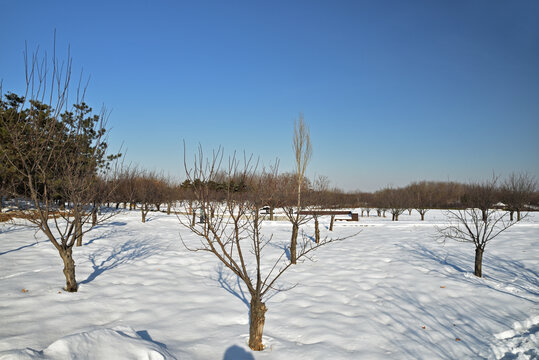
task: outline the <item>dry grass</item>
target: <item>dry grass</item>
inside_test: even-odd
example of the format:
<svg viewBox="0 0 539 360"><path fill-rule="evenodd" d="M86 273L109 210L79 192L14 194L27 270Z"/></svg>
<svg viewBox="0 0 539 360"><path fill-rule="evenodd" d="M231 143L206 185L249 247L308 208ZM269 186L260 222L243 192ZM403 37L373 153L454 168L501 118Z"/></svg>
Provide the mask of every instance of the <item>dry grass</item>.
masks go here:
<svg viewBox="0 0 539 360"><path fill-rule="evenodd" d="M33 210L34 211L13 211L6 213L0 213L0 222L5 222L10 221L14 219L20 219L33 220L38 219L39 215L37 211ZM69 212L63 211L55 211L49 213L49 218L58 217L66 217L73 216Z"/></svg>

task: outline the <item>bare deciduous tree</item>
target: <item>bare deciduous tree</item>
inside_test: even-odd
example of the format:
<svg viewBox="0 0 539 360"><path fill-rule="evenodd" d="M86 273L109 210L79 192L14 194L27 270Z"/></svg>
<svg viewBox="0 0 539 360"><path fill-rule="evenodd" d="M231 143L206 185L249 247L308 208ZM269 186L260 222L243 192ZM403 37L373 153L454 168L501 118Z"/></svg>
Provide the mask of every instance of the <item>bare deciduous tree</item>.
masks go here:
<svg viewBox="0 0 539 360"><path fill-rule="evenodd" d="M516 174L512 173L509 177L502 185L502 199L508 208L511 220L513 220L513 213L517 212L517 221L521 220L521 213L525 207L531 202L534 194L537 190L537 182L534 177L531 176L526 173Z"/></svg>
<svg viewBox="0 0 539 360"><path fill-rule="evenodd" d="M474 184L470 189L476 189L478 193L472 193L468 191L469 199L479 199L477 207L472 207L460 210L450 210L446 211L448 224L437 229L441 237L445 239L452 239L461 242L473 243L475 247L475 256L474 275L478 277L482 277L482 265L483 255L486 245L500 234L508 229L517 222L508 219L508 212L501 210L494 210L485 204L493 197L488 197L486 201L481 198L481 194L486 194L486 196L491 196L492 192L496 190L496 178L482 184Z"/></svg>
<svg viewBox="0 0 539 360"><path fill-rule="evenodd" d="M7 141L0 144L0 155L5 162L17 169L16 175L18 180L22 185L23 193L32 201L34 213L27 219L44 233L58 252L64 263L63 271L66 279L66 292L77 292L78 286L75 275L75 264L72 253L74 244L81 241L83 233L91 229L83 227L92 218L97 222L107 220L113 213L108 212L96 219L92 212L92 205L96 198L96 191L100 169L105 170L111 157L106 158L105 123L106 112L102 111L100 115L90 116L91 110L83 101L84 89L78 86L75 105L68 107L71 71L71 60L68 56L66 64L60 64L57 58L52 57L52 72L47 66L47 57L35 53L30 56L25 52L26 78L26 92L16 111L12 112L13 116L2 116L0 120L8 135Z"/></svg>
<svg viewBox="0 0 539 360"><path fill-rule="evenodd" d="M184 160L187 178L192 185L192 192L201 210L200 223L193 224L187 210L189 205L185 203L186 211L177 213L179 221L200 238L200 245L193 248L184 242L184 244L189 250L210 252L218 258L220 262L235 274L247 288L250 295L250 316L249 347L254 350L263 350L264 346L262 340L263 330L267 308L264 301L269 292L283 290L276 287L277 282L292 263L286 260L285 250L275 258L268 258L264 250L273 237L264 237L262 229L264 217L259 215L260 207L266 203L268 193L267 184L276 182L267 179L277 177L276 171L257 173L257 166L250 157L245 157L242 163L233 155L224 166L222 149L213 152L209 160L205 158L200 147L192 168L188 169L186 160ZM335 240L325 239L316 244L304 237L298 247L297 260L304 258L312 251ZM215 202L211 187L218 173L225 176L221 181L225 185L221 190L223 202ZM239 181L246 186L238 188L231 185Z"/></svg>
<svg viewBox="0 0 539 360"><path fill-rule="evenodd" d="M295 264L297 260L297 241L300 225L306 222L308 217L300 214L302 207L301 197L303 185L305 182L305 174L307 166L311 159L312 153L312 149L309 130L305 122L302 114L300 114L298 121L296 121L294 125L293 148L295 159L295 168L294 172L296 177L297 197L296 209L295 214L291 206L285 212L293 228L291 237L290 250L291 263Z"/></svg>
<svg viewBox="0 0 539 360"><path fill-rule="evenodd" d="M158 175L156 172L143 170L139 172L137 176L134 179L134 193L136 201L140 205L141 211L141 217L142 223L145 223L149 211L154 208L159 212L161 204L167 201L167 186L166 181L162 175Z"/></svg>
<svg viewBox="0 0 539 360"><path fill-rule="evenodd" d="M319 243L321 238L320 234L319 221L320 215L316 212L325 208L329 204L328 199L329 179L325 176L320 175L315 179L313 187L309 193L308 204L309 209L313 210L312 215L313 220L314 218L315 234L315 243Z"/></svg>
<svg viewBox="0 0 539 360"><path fill-rule="evenodd" d="M464 193L461 198L462 205L471 208L476 208L480 210L484 221L486 221L488 212L500 197L500 190L498 186L498 176L493 175L492 179L487 181L471 183L466 186Z"/></svg>
<svg viewBox="0 0 539 360"><path fill-rule="evenodd" d="M425 214L434 206L435 184L430 182L423 181L410 184L406 189L409 193L410 199L410 203L416 210L420 215L423 222L425 218Z"/></svg>
<svg viewBox="0 0 539 360"><path fill-rule="evenodd" d="M386 208L392 215L392 221L398 221L400 215L408 208L407 203L407 199L406 195L402 189L396 189L389 187L377 192L377 197L378 207L385 213Z"/></svg>

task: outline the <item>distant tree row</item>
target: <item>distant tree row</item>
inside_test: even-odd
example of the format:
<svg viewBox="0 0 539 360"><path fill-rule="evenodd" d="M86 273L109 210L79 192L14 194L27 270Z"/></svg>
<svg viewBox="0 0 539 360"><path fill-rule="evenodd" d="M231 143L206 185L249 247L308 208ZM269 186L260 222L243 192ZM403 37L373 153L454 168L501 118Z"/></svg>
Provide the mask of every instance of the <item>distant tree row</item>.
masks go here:
<svg viewBox="0 0 539 360"><path fill-rule="evenodd" d="M371 194L360 194L361 206L367 209L375 208L379 211L387 211L392 214L392 219L398 222L398 217L407 210L411 212L413 208L420 214L423 221L428 209L453 209L476 208L480 209L485 213L487 209L498 208L509 210L512 219L515 212L519 221L521 210L531 210L538 205L539 199L536 179L525 173L521 174L511 174L505 181L501 181L497 178L493 181L470 183L466 184L450 182L416 182L402 188L386 188Z"/></svg>
<svg viewBox="0 0 539 360"><path fill-rule="evenodd" d="M461 209L469 207L486 210L493 207L503 208L519 219L523 210L531 210L539 205L539 196L536 179L524 173L511 175L504 181L497 181L495 185L487 186L481 183L468 183L420 181L401 188L387 187L375 192L345 192L337 188L329 188L329 180L323 176L311 182L306 176L302 180L302 192L300 207L326 209L360 208L362 216L370 216L374 210L378 216L385 216L388 212L394 221L399 221L399 216L408 211L417 210L423 221L429 209ZM200 179L188 180L178 183L160 173L134 168L125 168L118 173L114 182L108 182L100 175L96 173L93 183L95 198L91 201L97 204L112 204L117 208L141 209L143 223L150 209L161 211L165 205L167 213L171 212L174 204L182 201L193 202L193 189L202 184ZM293 173L283 173L271 178L256 179L256 184L265 183L265 188L274 192L266 199L271 221L276 208L298 209L297 196L297 175ZM2 200L15 196L30 197L28 186L14 170L16 160L12 162L2 162L0 173ZM222 180L223 174L217 174L215 179L205 185L209 192L208 196L214 201L219 202L224 200L224 193L231 192L251 193L255 186L240 179ZM48 197L60 205L66 200L61 194L62 182L57 178L48 192ZM52 174L58 173L51 167L47 170ZM42 188L43 184L36 184L37 189Z"/></svg>

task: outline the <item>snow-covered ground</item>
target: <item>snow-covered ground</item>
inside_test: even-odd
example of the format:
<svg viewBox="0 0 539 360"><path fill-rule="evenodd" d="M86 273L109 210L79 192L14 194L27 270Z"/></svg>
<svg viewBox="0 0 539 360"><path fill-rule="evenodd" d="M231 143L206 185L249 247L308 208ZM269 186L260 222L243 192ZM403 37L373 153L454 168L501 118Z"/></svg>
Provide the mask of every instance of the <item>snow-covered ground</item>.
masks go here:
<svg viewBox="0 0 539 360"><path fill-rule="evenodd" d="M86 234L83 247L74 250L80 288L78 293L65 293L61 260L53 246L31 228L0 224L0 359L122 359L465 359L537 359L539 319L539 213L497 237L487 246L484 258L483 279L473 276L473 245L453 242L440 243L436 238L435 224L443 224L444 216L440 211L429 211L422 223L417 213L401 215L399 223L375 216L360 218L360 223L336 222L334 236L344 236L363 231L346 240L318 249L312 260L297 265L283 276L280 286L298 285L288 291L274 294L266 301L265 351L253 352L248 349L248 297L235 276L221 266L213 254L187 251L180 241L180 234L187 244L196 244L197 239L181 226L174 215L151 213L148 223L140 223L140 213L125 211ZM291 225L285 222L265 222L265 234L273 233L272 246L266 247L269 255L281 252L289 240ZM329 218L323 217L323 235L331 234L327 229ZM302 230L311 234L314 228L309 223Z"/></svg>

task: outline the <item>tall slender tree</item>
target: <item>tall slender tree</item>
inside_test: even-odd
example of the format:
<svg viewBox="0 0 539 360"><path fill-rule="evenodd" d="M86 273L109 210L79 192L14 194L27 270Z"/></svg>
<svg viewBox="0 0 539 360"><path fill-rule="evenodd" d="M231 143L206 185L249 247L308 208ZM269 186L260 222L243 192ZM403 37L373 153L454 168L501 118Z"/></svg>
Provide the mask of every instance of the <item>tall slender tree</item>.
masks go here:
<svg viewBox="0 0 539 360"><path fill-rule="evenodd" d="M303 114L300 113L298 120L294 124L293 149L295 160L295 165L294 172L296 179L297 199L295 213L290 206L285 212L289 220L292 224L292 232L290 246L290 260L292 264L296 264L297 260L297 242L300 224L307 222L307 216L299 214L302 209L302 191L304 188L306 170L312 156L312 149L309 130L304 120Z"/></svg>

